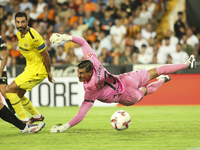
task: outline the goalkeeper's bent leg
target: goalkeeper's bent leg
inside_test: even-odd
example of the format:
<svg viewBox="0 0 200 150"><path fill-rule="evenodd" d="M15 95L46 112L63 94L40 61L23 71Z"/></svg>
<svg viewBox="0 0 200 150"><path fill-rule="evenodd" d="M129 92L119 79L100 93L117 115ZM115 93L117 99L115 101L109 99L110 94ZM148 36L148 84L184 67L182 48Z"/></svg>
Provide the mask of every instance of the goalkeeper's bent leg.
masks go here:
<svg viewBox="0 0 200 150"><path fill-rule="evenodd" d="M187 68L185 67L187 66L183 63L181 64L168 64L161 66L160 66L156 68L158 75L159 76L163 74L169 74L175 72L179 70Z"/></svg>
<svg viewBox="0 0 200 150"><path fill-rule="evenodd" d="M158 80L158 81L151 83L149 85L148 84L146 88L147 90L147 95L154 93L157 89L163 85L164 81L162 80Z"/></svg>

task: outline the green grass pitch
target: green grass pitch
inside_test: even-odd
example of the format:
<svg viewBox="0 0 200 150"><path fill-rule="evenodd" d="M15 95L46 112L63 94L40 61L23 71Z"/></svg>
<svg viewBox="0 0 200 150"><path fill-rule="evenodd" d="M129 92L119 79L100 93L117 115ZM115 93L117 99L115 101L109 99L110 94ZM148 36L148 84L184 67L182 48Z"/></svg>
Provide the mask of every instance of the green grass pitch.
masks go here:
<svg viewBox="0 0 200 150"><path fill-rule="evenodd" d="M46 125L44 129L38 133L34 134L21 134L17 128L13 128L12 125L0 120L0 150L19 150L23 149L34 150L68 150L66 149L75 150L195 150L200 149L200 106L167 106L153 107L147 106L141 107L135 106L137 107L92 107L82 122L70 129L66 132L57 134L50 133L50 128L55 124L60 124L67 123L70 119L76 115L79 109L78 107L63 107L59 108L41 107L37 109L46 117L44 121ZM110 121L111 114L118 110L125 110L131 115L132 121L130 127L124 131L118 131L112 128Z"/></svg>

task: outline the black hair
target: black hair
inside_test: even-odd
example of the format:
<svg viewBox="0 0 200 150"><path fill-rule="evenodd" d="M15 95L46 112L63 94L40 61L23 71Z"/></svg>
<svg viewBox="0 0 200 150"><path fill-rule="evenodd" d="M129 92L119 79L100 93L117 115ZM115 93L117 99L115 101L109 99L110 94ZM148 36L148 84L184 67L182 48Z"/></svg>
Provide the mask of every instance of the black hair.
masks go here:
<svg viewBox="0 0 200 150"><path fill-rule="evenodd" d="M92 45L92 42L88 40L87 39L87 43L90 45Z"/></svg>
<svg viewBox="0 0 200 150"><path fill-rule="evenodd" d="M184 12L180 11L179 10L178 15L182 15L183 13Z"/></svg>
<svg viewBox="0 0 200 150"><path fill-rule="evenodd" d="M185 34L185 33L181 35L183 36L188 36Z"/></svg>
<svg viewBox="0 0 200 150"><path fill-rule="evenodd" d="M26 8L25 11L28 11L26 10L30 11L30 8Z"/></svg>
<svg viewBox="0 0 200 150"><path fill-rule="evenodd" d="M88 72L92 70L93 70L93 64L89 59L88 61L87 59L82 61L76 66L80 69L86 68L86 72Z"/></svg>
<svg viewBox="0 0 200 150"><path fill-rule="evenodd" d="M25 17L26 20L28 20L27 14L24 12L20 12L16 13L15 17L15 21L17 17Z"/></svg>
<svg viewBox="0 0 200 150"><path fill-rule="evenodd" d="M144 46L144 48L148 47L144 44L142 44L142 49Z"/></svg>
<svg viewBox="0 0 200 150"><path fill-rule="evenodd" d="M120 16L116 16L114 20L120 20L122 18Z"/></svg>
<svg viewBox="0 0 200 150"><path fill-rule="evenodd" d="M106 32L104 30L100 30L100 33L104 33L102 34L106 35Z"/></svg>
<svg viewBox="0 0 200 150"><path fill-rule="evenodd" d="M170 40L170 38L169 37L165 37L165 40Z"/></svg>
<svg viewBox="0 0 200 150"><path fill-rule="evenodd" d="M106 8L105 11L110 12L111 10L112 9Z"/></svg>
<svg viewBox="0 0 200 150"><path fill-rule="evenodd" d="M91 27L90 27L86 30L90 30L94 31L95 30Z"/></svg>

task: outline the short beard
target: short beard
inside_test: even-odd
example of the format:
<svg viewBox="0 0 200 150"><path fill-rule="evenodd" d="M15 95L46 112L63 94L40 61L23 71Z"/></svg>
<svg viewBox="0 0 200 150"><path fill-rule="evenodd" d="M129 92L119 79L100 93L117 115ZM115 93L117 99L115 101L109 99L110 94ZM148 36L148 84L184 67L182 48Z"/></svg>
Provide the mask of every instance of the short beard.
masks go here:
<svg viewBox="0 0 200 150"><path fill-rule="evenodd" d="M24 27L18 27L17 30L22 33L23 32L24 32L27 27L28 26ZM23 30L20 30L21 29Z"/></svg>

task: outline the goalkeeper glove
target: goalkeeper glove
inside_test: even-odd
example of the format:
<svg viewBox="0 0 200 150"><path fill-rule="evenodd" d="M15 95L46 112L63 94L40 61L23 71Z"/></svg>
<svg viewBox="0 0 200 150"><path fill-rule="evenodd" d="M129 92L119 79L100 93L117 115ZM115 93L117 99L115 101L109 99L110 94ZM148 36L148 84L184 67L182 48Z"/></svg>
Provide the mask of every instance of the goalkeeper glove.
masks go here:
<svg viewBox="0 0 200 150"><path fill-rule="evenodd" d="M65 34L53 33L50 38L50 42L53 43L59 44L63 41L68 41L72 40L72 36Z"/></svg>
<svg viewBox="0 0 200 150"><path fill-rule="evenodd" d="M60 133L64 132L70 128L70 125L68 124L63 124L63 125L59 127L59 126L55 125L54 124L50 130L50 133Z"/></svg>

